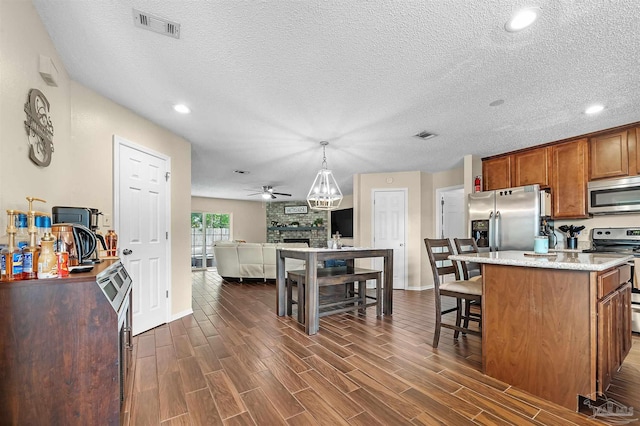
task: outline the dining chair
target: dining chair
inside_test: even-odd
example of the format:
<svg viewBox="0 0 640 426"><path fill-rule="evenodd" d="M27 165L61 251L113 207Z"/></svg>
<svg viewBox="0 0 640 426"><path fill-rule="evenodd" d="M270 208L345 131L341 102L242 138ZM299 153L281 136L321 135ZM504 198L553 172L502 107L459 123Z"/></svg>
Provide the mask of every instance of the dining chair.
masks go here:
<svg viewBox="0 0 640 426"><path fill-rule="evenodd" d="M434 289L436 322L432 347L437 348L442 327L454 330L454 339L458 338L460 332L477 335L481 335L481 330L467 328L470 320L481 324L481 319L476 315L467 315L467 309L464 305L472 302L480 303L482 296L482 280L462 280L457 262L449 260L449 256L454 254L450 239L433 239L425 238L424 240L434 279ZM455 298L457 306L442 310L442 296ZM452 312L456 313L455 325L442 322L443 316ZM454 275L454 281L444 281L444 276Z"/></svg>
<svg viewBox="0 0 640 426"><path fill-rule="evenodd" d="M462 270L462 280L481 280L482 278L480 264L475 262L459 262ZM454 246L455 244L457 254L470 254L479 252L476 242L473 238L454 238ZM463 328L468 328L469 317L477 317L479 321L479 326L481 329L481 303L476 301L471 301L469 302L465 302L465 316L468 318L464 320ZM477 310L480 313L476 313Z"/></svg>
<svg viewBox="0 0 640 426"><path fill-rule="evenodd" d="M454 238L454 242L457 254L463 254L478 253L479 251L476 242L473 238ZM479 263L473 262L460 262L462 273L462 277L464 280L477 279L481 279L481 268Z"/></svg>

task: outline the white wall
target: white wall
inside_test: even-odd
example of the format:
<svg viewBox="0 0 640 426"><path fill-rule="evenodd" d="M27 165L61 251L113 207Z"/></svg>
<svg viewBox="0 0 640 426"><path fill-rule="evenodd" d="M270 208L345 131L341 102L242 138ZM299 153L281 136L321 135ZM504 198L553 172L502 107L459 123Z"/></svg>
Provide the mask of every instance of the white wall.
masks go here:
<svg viewBox="0 0 640 426"><path fill-rule="evenodd" d="M396 173L366 174L354 174L354 215L358 217L357 226L354 222L355 245L367 247L373 247L372 222L373 217L372 204L372 190L377 189L408 189L408 208L407 213L408 217L407 230L408 240L406 246L406 259L408 267L407 288L414 290L420 288L421 278L421 242L420 235L422 235L422 196L423 198L421 172L400 172Z"/></svg>
<svg viewBox="0 0 640 426"><path fill-rule="evenodd" d="M172 158L171 193L172 274L171 278L172 314L188 311L191 307L190 238L190 177L191 173L190 144L182 138L124 108L70 79L31 2L22 1L0 1L0 150L0 211L11 209L27 210L26 195L46 199L48 204L35 206L39 210L50 212L54 205L93 207L113 216L112 135L116 134ZM23 109L30 88L40 89L49 101L54 132L54 150L51 165L45 168L38 167L29 160L27 135L24 128L25 114ZM51 57L59 72L58 87L47 86L38 73L38 62L40 53ZM0 229L6 228L6 216L0 213Z"/></svg>
<svg viewBox="0 0 640 426"><path fill-rule="evenodd" d="M267 231L266 220L266 209L262 201L250 201L221 199L201 197L191 197L191 211L196 212L218 213L231 215L231 238L235 240L241 240L260 243L266 242Z"/></svg>

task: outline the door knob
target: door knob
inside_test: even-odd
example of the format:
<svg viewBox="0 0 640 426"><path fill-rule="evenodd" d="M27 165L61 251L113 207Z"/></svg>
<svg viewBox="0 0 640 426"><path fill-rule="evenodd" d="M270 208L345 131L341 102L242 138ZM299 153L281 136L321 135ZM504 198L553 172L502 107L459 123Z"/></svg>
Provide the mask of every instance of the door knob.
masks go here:
<svg viewBox="0 0 640 426"><path fill-rule="evenodd" d="M132 250L128 249L124 249L123 251L123 255L128 255L132 254Z"/></svg>

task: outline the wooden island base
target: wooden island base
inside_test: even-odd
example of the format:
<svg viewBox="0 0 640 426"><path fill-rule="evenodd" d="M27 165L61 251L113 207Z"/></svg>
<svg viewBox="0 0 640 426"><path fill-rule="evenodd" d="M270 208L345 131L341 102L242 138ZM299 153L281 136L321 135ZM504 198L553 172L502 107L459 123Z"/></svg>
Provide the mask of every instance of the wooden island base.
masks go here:
<svg viewBox="0 0 640 426"><path fill-rule="evenodd" d="M630 348L631 331L626 329L624 297L629 289L630 270L627 264L604 271L594 271L538 268L492 264L483 264L484 291L483 296L483 329L482 344L484 373L533 394L573 410L578 410L579 396L595 399L597 394L606 390L610 377L621 364ZM606 301L619 294L617 302Z"/></svg>

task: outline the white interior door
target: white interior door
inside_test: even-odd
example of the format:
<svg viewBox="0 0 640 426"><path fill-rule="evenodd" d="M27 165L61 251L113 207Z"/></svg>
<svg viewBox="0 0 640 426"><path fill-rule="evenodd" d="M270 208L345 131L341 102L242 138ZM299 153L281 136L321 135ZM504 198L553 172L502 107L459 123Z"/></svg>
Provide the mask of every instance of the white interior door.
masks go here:
<svg viewBox="0 0 640 426"><path fill-rule="evenodd" d="M114 135L114 162L118 172L113 175L118 181L114 188L114 220L119 238L118 244L120 258L133 280L132 292L133 334L135 335L167 322L169 311L169 295L168 288L170 269L168 262L170 251L168 228L169 209L167 205L169 198L168 172L170 159L133 144Z"/></svg>
<svg viewBox="0 0 640 426"><path fill-rule="evenodd" d="M438 238L468 238L466 227L466 206L463 186L462 187L445 188L436 190L437 204L437 213L438 223L436 229Z"/></svg>
<svg viewBox="0 0 640 426"><path fill-rule="evenodd" d="M405 289L407 269L406 260L406 202L407 190L375 190L373 196L373 206L374 218L373 222L374 248L389 248L393 249L393 289ZM375 264L376 269L382 269L382 259L376 259Z"/></svg>

